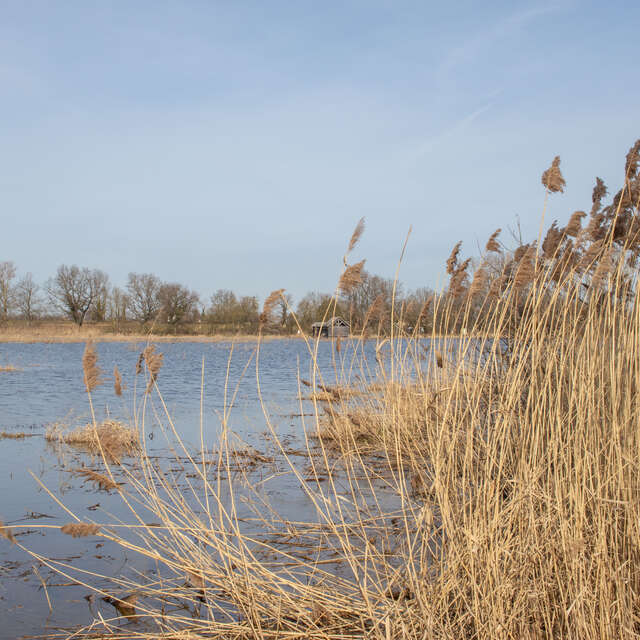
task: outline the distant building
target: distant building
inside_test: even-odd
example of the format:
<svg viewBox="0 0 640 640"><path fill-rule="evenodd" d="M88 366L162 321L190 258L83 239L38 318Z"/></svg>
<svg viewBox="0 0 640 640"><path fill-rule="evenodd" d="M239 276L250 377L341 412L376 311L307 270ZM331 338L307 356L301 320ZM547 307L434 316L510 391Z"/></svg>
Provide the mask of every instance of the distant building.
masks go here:
<svg viewBox="0 0 640 640"><path fill-rule="evenodd" d="M311 325L312 333L314 337L318 336L323 337L348 337L350 333L350 324L341 318L336 316L325 322L316 322Z"/></svg>

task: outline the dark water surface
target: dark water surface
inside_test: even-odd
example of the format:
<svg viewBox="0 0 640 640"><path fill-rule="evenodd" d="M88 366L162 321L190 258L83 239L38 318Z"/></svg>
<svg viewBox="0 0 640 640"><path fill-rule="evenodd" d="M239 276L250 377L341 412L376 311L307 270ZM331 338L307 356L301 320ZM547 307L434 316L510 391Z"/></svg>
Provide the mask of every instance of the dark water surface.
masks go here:
<svg viewBox="0 0 640 640"><path fill-rule="evenodd" d="M89 589L77 584L77 568L105 577L136 573L147 575L157 569L149 562L99 537L74 539L61 533L57 527L73 519L38 481L78 517L98 522L131 521L131 515L116 492L101 491L68 470L96 462L91 456L68 446L54 446L42 437L49 423L62 422L72 427L85 424L90 420L89 405L83 386L82 359L84 344L0 344L0 366L11 364L20 370L0 373L0 431L28 433L25 439L0 439L0 518L14 529L19 544L46 558L55 558L67 576L52 570L46 563L0 537L0 639L41 634L88 623L95 618L85 598ZM274 453L257 388L255 343L239 343L232 348L230 343L163 343L156 346L165 356L157 384L177 432L190 451L199 450L201 421L206 449L218 446L221 416L238 388L229 424L239 440L261 452ZM289 443L301 443L302 431L300 414L310 410L308 404L299 401L298 374L308 378L311 359L303 340L279 340L262 343L259 355L259 382L262 398L279 436ZM109 417L131 424L137 406L137 424L143 423L139 410L144 401L144 379L135 376L136 361L144 344L102 343L95 345L107 379L117 364L127 387L121 398L115 396L110 379L92 394L97 421ZM172 461L170 424L158 395L147 396L148 407L144 419L148 454ZM301 520L314 514L299 486L283 480L266 485L269 500L286 518ZM329 384L341 377L340 365L336 366L330 341L319 344L318 362ZM358 362L349 377L369 375L367 369ZM374 344L363 347L369 362L375 362ZM277 475L277 469L256 469L255 475ZM84 578L93 585L101 580L88 574ZM346 369L353 364L346 346ZM102 615L114 615L105 603Z"/></svg>

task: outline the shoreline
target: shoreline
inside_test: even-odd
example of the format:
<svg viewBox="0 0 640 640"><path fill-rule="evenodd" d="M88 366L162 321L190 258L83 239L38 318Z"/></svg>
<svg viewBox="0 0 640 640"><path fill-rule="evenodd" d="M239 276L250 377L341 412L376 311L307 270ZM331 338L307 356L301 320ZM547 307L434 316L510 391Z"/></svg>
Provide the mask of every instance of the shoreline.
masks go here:
<svg viewBox="0 0 640 640"><path fill-rule="evenodd" d="M89 341L96 343L111 342L126 342L185 343L189 342L198 343L215 343L226 342L247 343L260 341L265 342L277 340L302 339L302 336L294 335L265 335L261 336L241 334L237 335L218 334L209 336L205 335L191 335L187 334L169 335L141 334L113 334L98 332L92 332L72 334L52 334L48 333L18 334L4 334L0 331L0 344L20 343L24 344L47 343L83 343Z"/></svg>

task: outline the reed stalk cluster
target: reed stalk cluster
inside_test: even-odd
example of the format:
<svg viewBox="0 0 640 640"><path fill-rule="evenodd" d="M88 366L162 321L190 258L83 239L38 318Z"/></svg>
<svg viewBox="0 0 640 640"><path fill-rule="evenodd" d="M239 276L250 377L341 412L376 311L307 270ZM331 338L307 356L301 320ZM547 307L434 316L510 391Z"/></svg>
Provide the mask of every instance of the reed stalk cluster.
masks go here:
<svg viewBox="0 0 640 640"><path fill-rule="evenodd" d="M185 453L192 479L184 490L142 451L139 473L130 472L121 494L133 510L153 514L156 526L139 525L112 537L126 548L152 559L160 569L154 579L117 583L120 596L101 593L134 627L120 627L119 619L103 620L101 630L116 637L160 637L309 638L452 639L635 638L640 637L640 304L635 260L640 252L638 144L628 153L623 187L604 208L605 186L597 180L589 224L583 228L584 211L572 214L565 228L552 223L543 241L506 250L494 232L471 275L471 259L460 260L461 245L456 245L446 265L452 283L436 301L438 323L430 336L405 329L401 308L392 308L391 336L378 340L374 362L366 359L366 341L354 336L333 350L335 382L324 379L317 360L318 342L307 339L312 367L302 384L318 391L310 397L314 416L303 424L306 448L293 453L264 414L282 462L281 471L296 479L314 516L301 522L279 515L247 471L235 466L226 410L218 455ZM557 157L541 179L548 194L561 192L565 185ZM336 296L357 279L361 262L348 266L346 259ZM256 516L251 527L240 514L239 502L254 504ZM360 222L348 246L351 253L365 226ZM86 637L96 637L96 626L83 631Z"/></svg>

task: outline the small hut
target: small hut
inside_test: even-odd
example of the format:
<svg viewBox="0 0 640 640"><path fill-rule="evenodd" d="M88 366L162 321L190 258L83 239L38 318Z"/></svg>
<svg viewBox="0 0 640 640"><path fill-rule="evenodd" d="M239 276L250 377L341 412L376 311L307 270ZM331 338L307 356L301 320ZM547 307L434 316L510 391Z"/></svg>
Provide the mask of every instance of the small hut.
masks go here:
<svg viewBox="0 0 640 640"><path fill-rule="evenodd" d="M318 336L323 337L348 337L350 333L350 324L340 317L336 316L325 322L316 322L311 325L312 333L314 337Z"/></svg>

